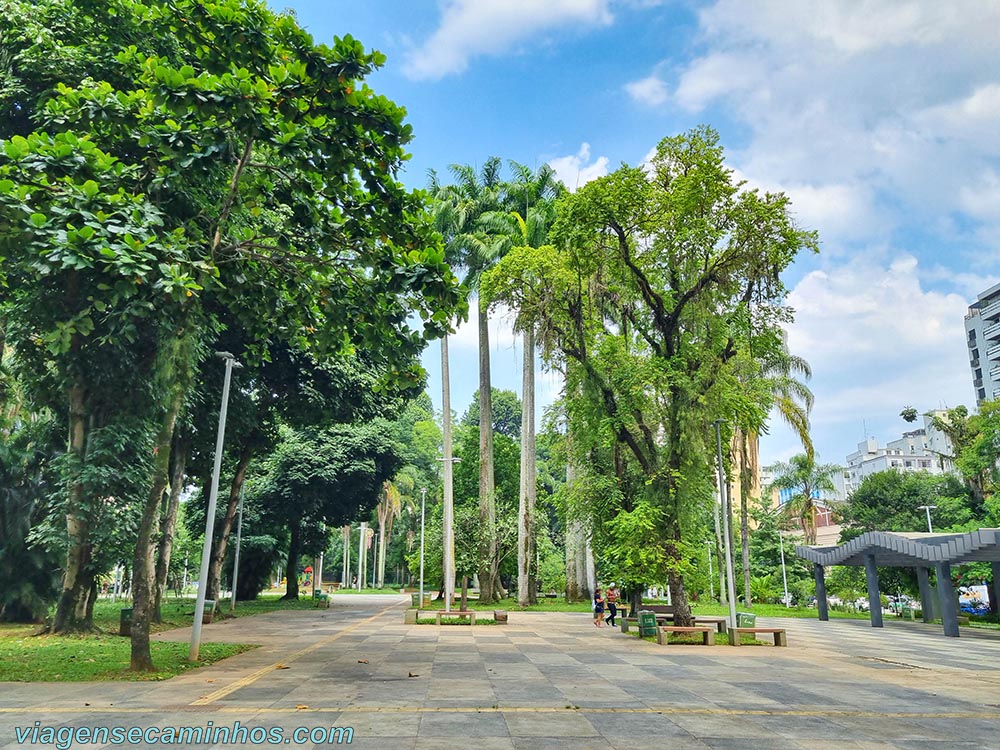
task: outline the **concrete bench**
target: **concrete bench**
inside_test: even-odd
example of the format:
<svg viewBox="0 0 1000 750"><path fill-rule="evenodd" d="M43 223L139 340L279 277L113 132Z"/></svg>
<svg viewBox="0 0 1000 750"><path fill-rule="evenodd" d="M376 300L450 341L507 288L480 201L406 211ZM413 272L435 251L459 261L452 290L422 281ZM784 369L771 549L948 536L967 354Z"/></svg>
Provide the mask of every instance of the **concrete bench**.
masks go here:
<svg viewBox="0 0 1000 750"><path fill-rule="evenodd" d="M786 633L785 629L781 628L760 628L754 627L752 628L740 627L730 629L730 641L732 645L737 646L741 645L740 640L740 636L744 633L756 635L761 633L766 634L773 634L774 646L779 646L783 647L787 646Z"/></svg>
<svg viewBox="0 0 1000 750"><path fill-rule="evenodd" d="M676 626L657 626L657 643L660 645L667 645L669 634L676 634L697 633L701 635L703 644L707 646L711 646L715 645L714 633L716 629L706 626L694 626L690 627Z"/></svg>
<svg viewBox="0 0 1000 750"><path fill-rule="evenodd" d="M728 630L728 622L727 618L719 616L694 616L695 625L709 625L715 628L720 634L727 634ZM632 617L621 617L619 626L622 633L628 633L631 626L638 627L638 618ZM656 618L658 626L668 624L674 622L674 614L670 613L658 614Z"/></svg>
<svg viewBox="0 0 1000 750"><path fill-rule="evenodd" d="M457 611L455 610L448 612L441 610L436 611L436 625L442 625L442 618L452 618L450 617L467 618L470 620L470 625L475 625L476 612L472 610L464 611Z"/></svg>

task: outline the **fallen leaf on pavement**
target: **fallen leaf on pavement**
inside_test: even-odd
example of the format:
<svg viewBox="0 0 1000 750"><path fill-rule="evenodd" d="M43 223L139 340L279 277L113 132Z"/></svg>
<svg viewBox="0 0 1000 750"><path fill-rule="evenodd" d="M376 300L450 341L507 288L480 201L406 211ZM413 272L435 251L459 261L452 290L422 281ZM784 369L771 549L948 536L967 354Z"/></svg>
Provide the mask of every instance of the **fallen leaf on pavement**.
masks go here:
<svg viewBox="0 0 1000 750"><path fill-rule="evenodd" d="M359 658L358 663L364 664L368 664L369 663L368 659L360 659Z"/></svg>

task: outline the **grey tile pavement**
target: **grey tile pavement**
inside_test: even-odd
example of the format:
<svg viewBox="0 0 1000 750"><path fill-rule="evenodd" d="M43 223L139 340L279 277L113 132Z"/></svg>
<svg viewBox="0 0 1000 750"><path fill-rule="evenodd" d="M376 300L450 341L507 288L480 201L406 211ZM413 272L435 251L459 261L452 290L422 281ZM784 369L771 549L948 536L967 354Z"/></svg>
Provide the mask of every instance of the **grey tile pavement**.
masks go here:
<svg viewBox="0 0 1000 750"><path fill-rule="evenodd" d="M660 647L610 629L594 629L587 614L512 612L508 626L410 626L402 624L403 597L336 596L330 610L286 612L205 626L205 640L259 643L260 648L163 683L0 685L0 748L14 747L13 727L38 721L53 726L233 724L279 728L350 726L354 731L352 747L396 749L466 746L483 750L650 747L845 750L1000 749L1000 639L963 632L963 639L946 639L937 628L895 622L880 631L861 621L784 620L790 647L711 648L679 645ZM186 631L173 631L162 638L185 641Z"/></svg>

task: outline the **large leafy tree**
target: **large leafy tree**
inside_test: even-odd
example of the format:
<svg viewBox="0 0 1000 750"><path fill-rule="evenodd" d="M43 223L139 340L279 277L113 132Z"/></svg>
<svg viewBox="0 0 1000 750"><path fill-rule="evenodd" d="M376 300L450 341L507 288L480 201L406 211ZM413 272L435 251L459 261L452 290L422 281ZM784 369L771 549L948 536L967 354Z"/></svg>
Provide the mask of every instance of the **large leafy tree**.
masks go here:
<svg viewBox="0 0 1000 750"><path fill-rule="evenodd" d="M88 551L96 499L85 494L79 472L87 460L88 431L94 424L97 372L120 393L137 379L147 384L154 455L143 500L133 560L133 669L152 669L148 643L153 554L161 499L167 483L174 427L198 374L218 306L226 306L255 343L244 354L265 358L271 338L299 341L321 353L358 345L383 366L388 386L416 380L424 337L441 333L457 301L456 284L422 216L420 199L394 180L410 135L399 108L370 90L362 80L384 59L349 37L318 46L290 15L276 14L254 0L141 2L81 3L47 35L31 35L40 22L70 2L8 3L16 56L36 60L51 50L85 48L95 29L107 34L97 47L115 64L82 65L85 76L63 80L59 66L41 66L17 83L17 122L37 129L4 142L0 159L0 265L9 291L7 340L62 396L70 414L66 576L54 626L57 631L82 626L78 604L94 575ZM424 330L412 330L406 322L416 314ZM115 371L106 364L129 361L139 361ZM95 20L97 14L115 18L115 25Z"/></svg>
<svg viewBox="0 0 1000 750"><path fill-rule="evenodd" d="M795 227L786 196L743 190L725 167L716 132L704 128L662 140L648 167L624 167L560 201L550 247L514 249L483 282L490 297L508 302L536 326L542 340L552 341L552 354L578 364L580 387L596 407L591 428L617 447L612 463L622 484L640 478L636 505L605 521L640 551L648 570L666 572L681 623L690 617L683 576L687 555L685 531L711 496L709 425L715 417L731 418L743 406L731 367L733 359L753 340L778 340L780 324L790 319L780 275L800 250L814 247L814 236Z"/></svg>

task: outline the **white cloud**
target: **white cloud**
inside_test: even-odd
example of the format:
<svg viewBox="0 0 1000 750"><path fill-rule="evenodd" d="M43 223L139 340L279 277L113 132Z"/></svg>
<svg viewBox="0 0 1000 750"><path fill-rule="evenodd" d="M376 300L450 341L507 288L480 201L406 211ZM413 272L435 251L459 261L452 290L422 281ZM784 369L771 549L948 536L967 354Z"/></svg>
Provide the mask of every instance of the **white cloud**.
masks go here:
<svg viewBox="0 0 1000 750"><path fill-rule="evenodd" d="M926 289L918 260L906 252L856 259L809 273L792 290L788 303L796 310L795 321L789 329L789 350L810 362L814 375L810 385L816 397L812 420L820 441L818 448L832 460L841 460L854 446L840 441L844 427L865 420L879 424L890 424L905 405L928 409L944 404L973 403L973 395L963 323L968 301L960 295Z"/></svg>
<svg viewBox="0 0 1000 750"><path fill-rule="evenodd" d="M671 100L692 114L721 106L747 132L745 147L728 155L743 171L768 184L784 187L799 207L834 232L825 239L859 239L870 226L877 232L905 224L955 240L954 228L942 219L952 214L986 222L995 210L991 177L1000 154L1000 58L995 54L1000 2L929 3L915 0L887 3L878 0L804 1L764 0L750 4L734 0L718 0L699 12L699 55L681 67ZM1000 226L982 233L964 226L965 239L993 241ZM1000 271L1000 245L993 244L993 268ZM860 210L859 223L850 220Z"/></svg>
<svg viewBox="0 0 1000 750"><path fill-rule="evenodd" d="M654 107L664 104L668 98L668 93L666 85L656 74L645 78L625 84L624 88L631 97L639 103Z"/></svg>
<svg viewBox="0 0 1000 750"><path fill-rule="evenodd" d="M516 336L513 330L513 322L514 314L508 307L498 306L490 310L489 319L489 332L491 353L512 348L516 340ZM478 351L478 302L474 297L470 302L469 309L469 319L457 327L455 333L449 337L449 348L463 356L470 351L474 352Z"/></svg>
<svg viewBox="0 0 1000 750"><path fill-rule="evenodd" d="M548 160L548 164L552 167L560 181L572 192L588 182L608 174L609 158L601 156L591 163L591 152L589 143L583 143L577 154L553 158Z"/></svg>
<svg viewBox="0 0 1000 750"><path fill-rule="evenodd" d="M465 70L471 58L481 55L498 55L509 51L520 43L546 32L574 28L589 28L609 25L613 19L608 0L507 0L447 0L443 6L440 25L428 39L410 54L406 72L413 79L436 79Z"/></svg>

